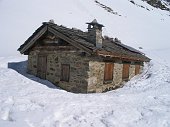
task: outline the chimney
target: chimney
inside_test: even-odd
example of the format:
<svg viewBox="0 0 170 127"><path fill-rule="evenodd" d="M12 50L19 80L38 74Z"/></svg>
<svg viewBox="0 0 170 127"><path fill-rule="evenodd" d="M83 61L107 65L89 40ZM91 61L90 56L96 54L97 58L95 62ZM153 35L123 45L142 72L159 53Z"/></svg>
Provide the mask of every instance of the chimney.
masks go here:
<svg viewBox="0 0 170 127"><path fill-rule="evenodd" d="M87 27L88 31L88 37L93 44L98 48L102 48L102 27L105 27L103 25L98 23L96 19L95 19L91 22L86 24L88 24L88 29Z"/></svg>

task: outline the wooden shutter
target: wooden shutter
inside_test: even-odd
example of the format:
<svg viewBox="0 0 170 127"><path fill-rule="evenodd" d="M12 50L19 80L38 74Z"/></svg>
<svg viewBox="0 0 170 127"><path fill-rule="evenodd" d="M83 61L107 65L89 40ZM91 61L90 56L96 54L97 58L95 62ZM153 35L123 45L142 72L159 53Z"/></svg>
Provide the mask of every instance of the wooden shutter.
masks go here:
<svg viewBox="0 0 170 127"><path fill-rule="evenodd" d="M70 70L70 66L67 64L62 64L61 67L61 81L64 81L69 82Z"/></svg>
<svg viewBox="0 0 170 127"><path fill-rule="evenodd" d="M46 74L47 64L47 60L46 56L40 55L38 57L37 73L37 76L43 79L46 79Z"/></svg>
<svg viewBox="0 0 170 127"><path fill-rule="evenodd" d="M135 65L135 75L136 75L140 73L140 65Z"/></svg>
<svg viewBox="0 0 170 127"><path fill-rule="evenodd" d="M128 80L129 78L129 70L130 64L123 64L123 68L122 77L123 80Z"/></svg>
<svg viewBox="0 0 170 127"><path fill-rule="evenodd" d="M112 81L113 79L113 72L114 64L112 63L105 63L104 77L104 81Z"/></svg>

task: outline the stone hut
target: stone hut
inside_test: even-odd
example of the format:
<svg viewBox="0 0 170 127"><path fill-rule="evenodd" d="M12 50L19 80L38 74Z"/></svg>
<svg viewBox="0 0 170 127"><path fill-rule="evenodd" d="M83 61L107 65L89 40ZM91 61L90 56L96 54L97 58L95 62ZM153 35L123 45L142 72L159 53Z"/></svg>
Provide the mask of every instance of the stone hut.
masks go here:
<svg viewBox="0 0 170 127"><path fill-rule="evenodd" d="M103 25L98 23L97 20L93 20L92 22L88 23L88 31L84 32L78 29L72 28L72 29L59 25L55 24L54 21L45 22L26 40L24 44L20 46L18 50L21 54L28 55L28 73L36 76L50 81L64 90L76 93L81 93L104 92L121 87L123 83L122 82L130 80L134 76L142 72L143 64L144 62L148 62L151 60L141 52L133 48L123 44L117 39L102 36L102 29Z"/></svg>

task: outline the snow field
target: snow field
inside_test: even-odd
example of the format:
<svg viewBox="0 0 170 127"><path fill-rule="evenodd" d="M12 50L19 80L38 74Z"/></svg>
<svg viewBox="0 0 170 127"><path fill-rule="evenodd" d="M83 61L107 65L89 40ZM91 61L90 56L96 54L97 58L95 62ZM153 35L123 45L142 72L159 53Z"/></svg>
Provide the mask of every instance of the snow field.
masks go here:
<svg viewBox="0 0 170 127"><path fill-rule="evenodd" d="M96 126L105 127L131 127L135 126L142 127L169 127L170 125L169 119L170 119L170 69L169 67L154 60L149 64L145 65L144 73L133 78L130 82L126 83L124 87L116 90L105 93L91 94L78 94L70 93L55 87L49 82L35 77L28 74L26 74L26 68L25 64L19 61L25 61L27 57L19 57L15 58L11 57L12 58L5 58L1 61L2 65L7 64L7 61L13 61L14 65L13 66L14 70L4 66L0 68L0 126L7 127L18 127L22 126L27 127L81 127L98 127ZM19 73L15 71L17 69ZM37 82L41 81L41 83Z"/></svg>

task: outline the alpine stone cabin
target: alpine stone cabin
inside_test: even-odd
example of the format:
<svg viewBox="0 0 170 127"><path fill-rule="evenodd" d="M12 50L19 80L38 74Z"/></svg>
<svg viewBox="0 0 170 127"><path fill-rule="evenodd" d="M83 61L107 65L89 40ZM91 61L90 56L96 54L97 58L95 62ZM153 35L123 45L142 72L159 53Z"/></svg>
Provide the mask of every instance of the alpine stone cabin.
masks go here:
<svg viewBox="0 0 170 127"><path fill-rule="evenodd" d="M86 32L73 28L72 29L59 25L55 24L53 20L48 21L50 22L45 22L26 40L24 44L20 46L19 50L21 54L28 55L28 73L36 76L50 81L64 90L76 93L82 93L103 92L121 87L124 81L128 81L134 76L142 72L144 62L148 62L151 60L141 52L133 48L123 44L117 39L102 36L102 29L103 25L98 23L97 20L93 20L92 22L88 23L88 31Z"/></svg>

